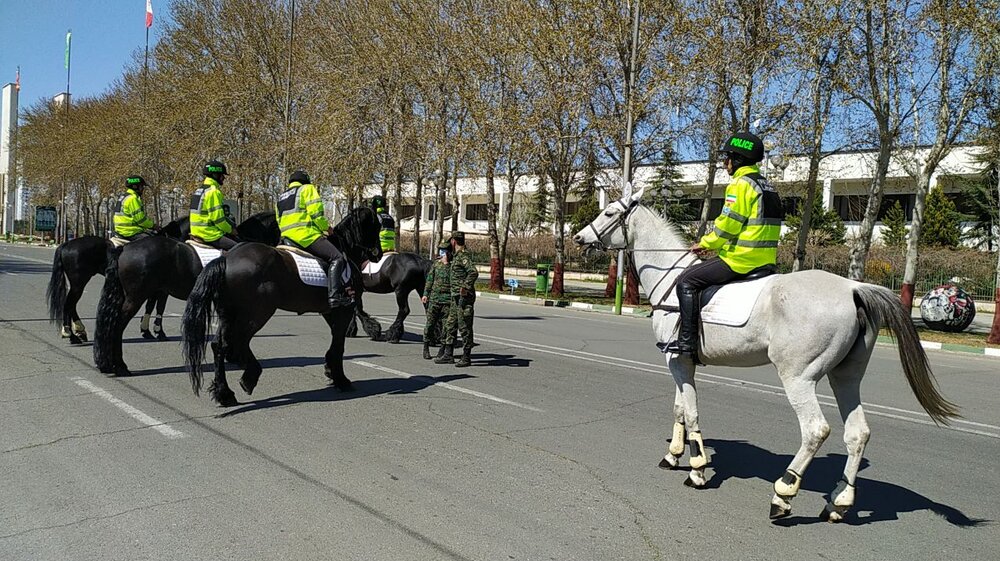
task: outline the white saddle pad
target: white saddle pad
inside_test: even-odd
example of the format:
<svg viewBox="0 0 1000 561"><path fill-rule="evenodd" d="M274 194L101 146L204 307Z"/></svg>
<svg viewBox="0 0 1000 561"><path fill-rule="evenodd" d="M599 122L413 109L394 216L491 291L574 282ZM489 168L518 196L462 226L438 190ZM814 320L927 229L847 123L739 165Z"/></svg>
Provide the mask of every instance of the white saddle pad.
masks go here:
<svg viewBox="0 0 1000 561"><path fill-rule="evenodd" d="M366 262L361 272L366 275L373 275L377 274L380 270L384 263L386 263L389 257L396 254L396 252L386 252L378 262Z"/></svg>
<svg viewBox="0 0 1000 561"><path fill-rule="evenodd" d="M757 280L727 284L717 291L707 306L702 308L700 317L703 323L714 324L735 327L743 327L747 322L761 292L779 275L775 274ZM678 302L675 289L667 300L667 306L677 306Z"/></svg>
<svg viewBox="0 0 1000 561"><path fill-rule="evenodd" d="M188 242L187 244L195 250L204 268L212 261L220 257L222 253L221 250L214 248L202 246L203 245Z"/></svg>
<svg viewBox="0 0 1000 561"><path fill-rule="evenodd" d="M120 248L124 246L129 243L129 240L116 236L111 236L110 241L115 248Z"/></svg>
<svg viewBox="0 0 1000 561"><path fill-rule="evenodd" d="M278 249L292 257L296 265L300 279L305 285L327 287L327 274L325 268L317 258L304 256L296 252ZM345 267L343 275L343 283L348 283L350 279L350 267Z"/></svg>

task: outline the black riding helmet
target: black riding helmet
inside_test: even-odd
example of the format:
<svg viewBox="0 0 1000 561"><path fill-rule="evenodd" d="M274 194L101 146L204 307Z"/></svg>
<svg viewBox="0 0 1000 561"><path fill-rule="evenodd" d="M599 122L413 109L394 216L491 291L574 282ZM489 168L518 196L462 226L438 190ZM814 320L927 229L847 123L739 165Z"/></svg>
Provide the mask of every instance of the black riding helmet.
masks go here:
<svg viewBox="0 0 1000 561"><path fill-rule="evenodd" d="M142 177L137 175L133 175L126 178L125 183L126 187L135 191L140 192L144 190L146 183Z"/></svg>
<svg viewBox="0 0 1000 561"><path fill-rule="evenodd" d="M222 176L228 175L226 166L222 162L215 160L211 160L204 165L203 174L206 177L210 177L217 180Z"/></svg>
<svg viewBox="0 0 1000 561"><path fill-rule="evenodd" d="M376 211L383 210L387 207L386 199L378 194L371 199L371 208Z"/></svg>
<svg viewBox="0 0 1000 561"><path fill-rule="evenodd" d="M311 180L307 173L301 170L297 170L290 175L289 180L289 184L297 182L303 184L303 185L311 183Z"/></svg>
<svg viewBox="0 0 1000 561"><path fill-rule="evenodd" d="M761 161L764 156L764 148L763 141L757 136L749 132L738 132L727 139L719 149L720 153L725 157L729 157L733 159L735 163L745 165L755 164Z"/></svg>

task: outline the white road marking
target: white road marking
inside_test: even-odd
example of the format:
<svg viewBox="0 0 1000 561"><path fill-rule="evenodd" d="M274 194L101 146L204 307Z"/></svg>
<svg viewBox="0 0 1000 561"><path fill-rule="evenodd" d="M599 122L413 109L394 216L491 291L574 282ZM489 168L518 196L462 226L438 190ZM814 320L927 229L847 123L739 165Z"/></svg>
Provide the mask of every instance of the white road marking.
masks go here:
<svg viewBox="0 0 1000 561"><path fill-rule="evenodd" d="M464 388L445 382L439 382L428 376L416 375L361 360L353 360L350 362L363 366L395 375L402 378L411 379L419 379L430 380L432 385L441 387L462 393L499 403L509 405L536 412L544 412L543 410L527 405L505 399L485 393Z"/></svg>
<svg viewBox="0 0 1000 561"><path fill-rule="evenodd" d="M2 254L2 255L9 258L27 261L39 263L48 265L52 265L52 260L43 260L26 257L5 253Z"/></svg>
<svg viewBox="0 0 1000 561"><path fill-rule="evenodd" d="M670 376L666 364L661 365L553 346L490 335L477 334L475 338L507 345L517 345L529 350L627 369L651 373L663 376ZM698 381L740 389L745 389L781 397L786 397L784 389L779 386L739 379L698 371ZM902 420L924 425L939 426L926 417L926 413L866 402L862 402L867 414ZM940 426L944 429L1000 439L1000 426L957 419L951 419L953 424L988 429L993 432L957 426ZM836 408L836 402L834 397L817 393L820 404Z"/></svg>
<svg viewBox="0 0 1000 561"><path fill-rule="evenodd" d="M125 402L117 398L107 391L87 380L80 377L69 378L80 386L99 396L120 409L139 422L155 430L164 436L171 439L182 438L186 436L184 432L179 431Z"/></svg>

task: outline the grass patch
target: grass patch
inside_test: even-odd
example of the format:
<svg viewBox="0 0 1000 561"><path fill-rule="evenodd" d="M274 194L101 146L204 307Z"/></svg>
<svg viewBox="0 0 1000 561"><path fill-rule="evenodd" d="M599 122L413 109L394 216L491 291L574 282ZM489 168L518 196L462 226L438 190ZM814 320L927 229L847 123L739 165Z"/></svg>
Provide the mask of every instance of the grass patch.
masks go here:
<svg viewBox="0 0 1000 561"><path fill-rule="evenodd" d="M932 330L922 326L917 326L917 331L922 341L936 342L944 344L952 344L983 348L1000 348L1000 345L986 343L987 334L971 333L966 332L956 333L952 333ZM889 331L883 329L879 335L889 336L891 335Z"/></svg>

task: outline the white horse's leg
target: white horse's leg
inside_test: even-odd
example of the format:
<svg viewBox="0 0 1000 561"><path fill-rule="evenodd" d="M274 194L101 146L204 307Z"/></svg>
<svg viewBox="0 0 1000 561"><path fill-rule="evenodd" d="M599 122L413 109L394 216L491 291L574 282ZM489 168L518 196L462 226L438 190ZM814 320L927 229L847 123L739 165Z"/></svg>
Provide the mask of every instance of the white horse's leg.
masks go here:
<svg viewBox="0 0 1000 561"><path fill-rule="evenodd" d="M800 448L780 479L774 483L775 493L772 497L770 515L772 519L787 516L791 511L791 501L798 493L801 483L802 475L830 433L830 427L823 414L816 395L816 383L819 377L810 374L823 371L819 359L797 376L781 375L787 396L799 420L801 439Z"/></svg>
<svg viewBox="0 0 1000 561"><path fill-rule="evenodd" d="M668 364L678 389L681 393L680 398L684 421L682 429L686 429L688 442L691 456L690 461L691 471L685 485L697 488L703 487L707 482L704 470L710 460L705 450L699 424L697 408L697 399L695 383L695 366L693 360L689 357L681 357L677 355L669 355Z"/></svg>
<svg viewBox="0 0 1000 561"><path fill-rule="evenodd" d="M860 385L866 370L874 343L874 337L868 336L866 341L860 339L847 357L829 374L829 381L838 405L839 410L844 423L844 441L848 454L842 479L831 494L830 500L821 514L821 518L834 522L843 520L845 513L855 504L855 484L864 450L870 435L870 430L865 417L860 395Z"/></svg>
<svg viewBox="0 0 1000 561"><path fill-rule="evenodd" d="M677 467L684 450L685 425L684 410L682 398L683 393L681 385L676 385L675 398L673 407L674 421L672 432L672 436L669 442L668 448L663 458L659 463L659 467L663 469L672 469Z"/></svg>

